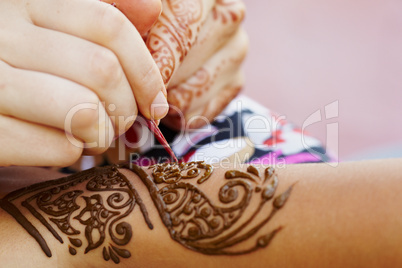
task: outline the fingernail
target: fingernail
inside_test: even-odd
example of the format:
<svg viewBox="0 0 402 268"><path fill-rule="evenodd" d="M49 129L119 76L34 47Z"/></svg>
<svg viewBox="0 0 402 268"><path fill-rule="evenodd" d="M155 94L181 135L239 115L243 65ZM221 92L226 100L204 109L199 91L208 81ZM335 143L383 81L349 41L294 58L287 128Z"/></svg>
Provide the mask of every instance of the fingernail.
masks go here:
<svg viewBox="0 0 402 268"><path fill-rule="evenodd" d="M164 95L162 91L160 91L157 95L153 101L150 108L151 116L154 120L157 120L162 118L168 113L169 107L167 100Z"/></svg>

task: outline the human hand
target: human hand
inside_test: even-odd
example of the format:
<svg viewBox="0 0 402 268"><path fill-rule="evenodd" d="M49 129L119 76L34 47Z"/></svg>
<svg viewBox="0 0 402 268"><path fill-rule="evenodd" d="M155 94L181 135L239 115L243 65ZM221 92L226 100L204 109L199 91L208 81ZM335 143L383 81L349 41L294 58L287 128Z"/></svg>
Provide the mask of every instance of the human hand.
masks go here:
<svg viewBox="0 0 402 268"><path fill-rule="evenodd" d="M248 46L248 40L244 31L239 27L244 16L245 8L242 0L162 0L163 12L156 23L149 32L146 43L160 70L165 83L168 87L168 101L171 107L167 116L163 119L163 123L174 129L191 128L197 128L213 120L237 94L243 85L243 77L240 66L246 54Z"/></svg>
<svg viewBox="0 0 402 268"><path fill-rule="evenodd" d="M114 136L122 133L130 127L139 111L146 117L159 119L165 115L167 107L151 110L151 103L167 104L164 95L166 91L158 68L144 43L141 34L146 33L162 11L160 0L135 0L119 4L125 13L130 13L132 22L117 9L110 4L92 0L46 0L42 1L24 0L2 0L0 4L0 147L3 151L0 155L0 165L68 165L77 160L82 153L95 154L105 151L109 146Z"/></svg>

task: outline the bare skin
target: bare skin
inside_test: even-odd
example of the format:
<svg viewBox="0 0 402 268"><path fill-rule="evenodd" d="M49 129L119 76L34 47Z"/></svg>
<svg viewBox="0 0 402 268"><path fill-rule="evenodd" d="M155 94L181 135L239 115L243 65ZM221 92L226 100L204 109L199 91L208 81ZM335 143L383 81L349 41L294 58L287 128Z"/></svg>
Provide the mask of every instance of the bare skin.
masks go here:
<svg viewBox="0 0 402 268"><path fill-rule="evenodd" d="M0 24L5 30L0 32L0 93L0 145L5 153L0 156L0 166L20 165L27 166L68 166L77 161L82 154L101 154L109 148L115 138L119 137L131 127L139 113L150 119L161 120L168 112L167 100L171 107L167 118L164 123L175 129L197 128L211 121L239 92L243 84L243 77L240 67L247 51L248 43L246 35L239 25L244 18L245 8L242 0L180 0L56 1L7 0L0 3Z"/></svg>
<svg viewBox="0 0 402 268"><path fill-rule="evenodd" d="M1 133L0 146L7 148L0 157L0 165L34 165L43 166L68 165L76 161L83 152L87 154L98 154L104 152L109 146L114 136L121 135L130 127L139 111L147 118L160 119L166 115L168 108L166 97L166 90L158 68L147 48L141 35L149 29L161 13L161 4L159 0L148 1L147 5L130 9L133 14L142 13L141 20L130 21L124 14L112 5L99 1L88 0L80 1L20 1L2 1L0 9L2 14L0 21L1 28L0 57L0 125ZM23 148L28 154L14 154L15 150ZM119 118L134 118L127 123L121 124ZM31 158L29 153L37 151L41 157ZM49 140L48 146L44 149L42 139ZM151 110L151 104L158 105L158 109ZM67 150L70 154L58 154ZM75 143L68 141L74 136Z"/></svg>
<svg viewBox="0 0 402 268"><path fill-rule="evenodd" d="M273 238L270 244L253 252L236 256L210 255L197 252L189 249L172 239L157 210L147 188L136 174L126 169L120 169L139 194L148 213L153 229L149 229L140 210L137 205L126 221L132 226L133 235L126 247L131 253L130 258L120 258L120 266L125 267L212 267L231 265L253 267L261 267L269 265L273 267L398 267L402 265L401 251L402 221L400 214L402 199L400 193L402 189L400 167L402 163L401 159L348 163L342 163L335 168L322 164L289 165L275 171L280 180L274 196L277 197L294 185L286 203L267 224L260 229L260 234L265 234L282 225L282 228ZM54 256L49 258L44 254L36 242L8 213L1 211L0 234L2 245L0 252L2 263L8 267L22 266L41 267L45 265L74 266L106 266L111 264L102 258L99 248L84 254L82 248L74 257L67 250L68 243L61 244L41 225L35 225L49 244ZM13 180L13 186L7 178L19 178L24 176L40 181L44 178L48 179L53 175L48 172L40 176L41 170L30 170L31 176L20 168L2 168L0 172L0 177L4 178L0 189L7 192L26 185L27 180ZM233 168L246 172L248 166L234 167L215 167L211 177L200 186L195 182L187 181L202 188L204 193L214 202L218 203L217 190L226 180L224 176L225 172ZM251 210L259 203L252 200L243 216L248 217ZM239 250L248 248L254 241L250 239L239 245ZM257 222L268 214L259 214L250 224ZM262 175L265 167L255 166ZM88 194L84 186L76 186L84 191L83 195ZM152 173L151 169L144 169L148 175ZM110 242L110 238L106 238L105 243ZM61 176L54 173L55 178ZM79 226L75 220L74 226Z"/></svg>

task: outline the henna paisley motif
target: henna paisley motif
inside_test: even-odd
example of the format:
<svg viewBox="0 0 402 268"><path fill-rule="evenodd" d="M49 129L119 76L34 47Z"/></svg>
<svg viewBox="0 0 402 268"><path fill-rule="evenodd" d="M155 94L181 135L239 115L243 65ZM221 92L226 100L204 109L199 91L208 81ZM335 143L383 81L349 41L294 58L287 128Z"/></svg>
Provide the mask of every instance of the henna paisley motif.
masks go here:
<svg viewBox="0 0 402 268"><path fill-rule="evenodd" d="M131 255L129 251L120 247L128 244L132 236L132 226L123 220L132 212L135 205L139 205L148 226L152 229L152 225L148 217L147 212L138 194L124 175L119 172L116 166L100 168L95 168L64 178L37 184L11 193L1 200L1 207L10 213L38 242L48 257L52 255L46 241L38 231L17 208L20 203L47 228L60 243L64 242L68 234L68 249L71 255L76 255L80 246L85 245L84 253L97 249L104 244L102 254L105 260L111 260L116 263L120 263L120 257L127 258ZM87 191L78 190L76 186L83 187L79 184L84 184ZM113 243L104 245L108 235Z"/></svg>
<svg viewBox="0 0 402 268"><path fill-rule="evenodd" d="M170 184L179 182L182 179L190 179L198 177L200 178L196 181L200 184L208 179L212 173L213 169L211 165L205 164L202 160L197 162L183 163L179 163L175 162L169 163L158 164L150 166L149 169L153 169L152 175L156 184L165 183ZM205 172L200 176L202 168Z"/></svg>
<svg viewBox="0 0 402 268"><path fill-rule="evenodd" d="M135 173L146 186L164 224L168 230L172 239L189 249L205 254L216 255L220 254L233 255L244 254L267 246L282 227L277 227L262 235L262 227L267 225L276 212L284 206L290 195L292 186L287 191L274 197L279 181L272 167L267 168L262 175L255 167L249 166L246 172L235 170L226 171L222 185L212 194L206 194L204 188L211 190L207 184L216 182L209 179L213 171L212 166L201 161L186 163L171 163L157 164L148 168L150 175L138 165L132 165L129 169ZM120 262L120 258L130 258L131 252L124 248L132 238L133 228L125 219L133 210L137 203L149 228L153 228L144 205L137 192L123 174L114 166L101 168L94 168L62 179L40 183L10 193L0 201L0 206L16 219L36 240L47 256L52 257L51 251L45 239L38 230L28 219L30 214L40 221L59 242L69 241L66 247L72 256L78 254L83 245L85 253L97 249L106 261ZM85 185L87 191L83 192L81 184ZM257 206L249 206L255 199ZM107 245L105 241L110 241Z"/></svg>
<svg viewBox="0 0 402 268"><path fill-rule="evenodd" d="M146 44L149 50L160 70L163 79L166 85L168 84L178 64L180 64L188 53L196 39L196 35L192 32L199 30L197 24L202 19L203 9L202 0L189 0L185 1L179 0L166 0L163 9L164 11L147 37Z"/></svg>
<svg viewBox="0 0 402 268"><path fill-rule="evenodd" d="M277 187L278 179L272 167L267 168L262 177L255 167L249 166L246 172L231 170L225 173L226 182L220 188L216 194L218 202L211 201L216 199L211 195L207 196L199 186L212 174L212 167L202 162L191 162L189 163L171 163L157 164L148 168L152 170L152 178L138 166L134 165L130 169L137 174L148 188L152 198L158 210L163 222L168 229L172 238L187 248L206 254L216 255L220 254L235 255L251 252L259 248L266 247L276 234L280 231L282 227L277 227L270 232L256 237L257 232L268 223L278 210L284 206L293 187L273 199ZM268 202L272 199L271 211L262 220L256 221L257 215L261 214ZM238 244L254 239L254 245L242 250L234 249ZM259 200L259 205L251 212L246 215L245 211L254 209L249 207L250 202L255 199ZM197 169L206 167L207 171L203 174Z"/></svg>
<svg viewBox="0 0 402 268"><path fill-rule="evenodd" d="M153 33L150 33L148 37L146 42L147 46L155 61L161 73L163 80L166 86L168 84L172 76L175 69L176 64L176 60L175 55L172 49L168 43L160 36ZM155 25L156 29L159 29L166 34L172 34L169 28L160 23Z"/></svg>
<svg viewBox="0 0 402 268"><path fill-rule="evenodd" d="M179 0L169 0L167 2L170 9L177 19L180 22L184 24L193 24L201 20L202 12L203 12L201 0L185 0L187 1Z"/></svg>

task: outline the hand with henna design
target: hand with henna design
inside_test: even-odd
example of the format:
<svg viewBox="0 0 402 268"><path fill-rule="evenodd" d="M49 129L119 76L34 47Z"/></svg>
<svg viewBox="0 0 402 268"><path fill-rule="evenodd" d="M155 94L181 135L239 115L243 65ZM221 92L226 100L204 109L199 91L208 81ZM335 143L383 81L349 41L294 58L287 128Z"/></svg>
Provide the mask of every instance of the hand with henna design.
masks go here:
<svg viewBox="0 0 402 268"><path fill-rule="evenodd" d="M0 146L3 152L0 157L0 166L9 165L51 165L65 166L76 161L83 152L87 154L100 154L108 148L114 136L120 135L130 127L139 111L147 118L161 119L167 113L166 90L158 68L143 40L142 35L149 30L160 14L161 10L161 0L144 0L116 1L115 5L93 0L2 0L0 4ZM158 104L160 108L151 111L151 104ZM70 133L67 138L65 132Z"/></svg>
<svg viewBox="0 0 402 268"><path fill-rule="evenodd" d="M241 0L163 0L163 13L147 35L146 43L160 70L168 92L168 101L171 106L168 115L162 122L170 127L175 129L190 128L197 128L213 120L237 94L243 85L243 77L240 66L246 54L248 46L248 40L240 24L245 14L245 6Z"/></svg>

